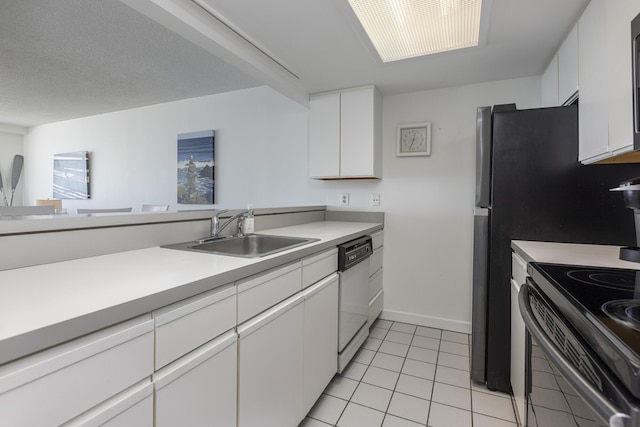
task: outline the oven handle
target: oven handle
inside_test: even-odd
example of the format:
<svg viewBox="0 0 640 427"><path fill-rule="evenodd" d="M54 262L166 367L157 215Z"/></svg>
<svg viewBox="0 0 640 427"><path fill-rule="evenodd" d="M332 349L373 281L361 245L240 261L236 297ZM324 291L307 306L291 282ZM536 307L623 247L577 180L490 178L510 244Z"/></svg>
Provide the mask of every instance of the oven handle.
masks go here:
<svg viewBox="0 0 640 427"><path fill-rule="evenodd" d="M522 318L529 332L536 340L545 353L551 360L565 378L587 402L604 420L608 420L610 427L628 427L630 418L629 415L621 413L594 387L586 380L582 376L546 336L539 326L533 315L528 296L531 285L526 283L521 286L518 297L519 306Z"/></svg>

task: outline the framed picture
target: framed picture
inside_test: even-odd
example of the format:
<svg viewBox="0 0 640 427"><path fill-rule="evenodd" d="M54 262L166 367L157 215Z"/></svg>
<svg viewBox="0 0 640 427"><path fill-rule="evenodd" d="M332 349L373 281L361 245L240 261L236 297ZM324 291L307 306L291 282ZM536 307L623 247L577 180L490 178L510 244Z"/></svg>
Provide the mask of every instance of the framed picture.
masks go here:
<svg viewBox="0 0 640 427"><path fill-rule="evenodd" d="M54 154L53 161L53 199L90 199L89 154L87 151L78 151L76 152Z"/></svg>
<svg viewBox="0 0 640 427"><path fill-rule="evenodd" d="M429 156L431 153L431 123L414 123L410 124L397 125L397 147L396 156L400 157L417 156Z"/></svg>
<svg viewBox="0 0 640 427"><path fill-rule="evenodd" d="M177 140L177 204L213 204L215 188L214 181L215 158L214 154L215 148L214 138L215 130L204 131L179 134Z"/></svg>

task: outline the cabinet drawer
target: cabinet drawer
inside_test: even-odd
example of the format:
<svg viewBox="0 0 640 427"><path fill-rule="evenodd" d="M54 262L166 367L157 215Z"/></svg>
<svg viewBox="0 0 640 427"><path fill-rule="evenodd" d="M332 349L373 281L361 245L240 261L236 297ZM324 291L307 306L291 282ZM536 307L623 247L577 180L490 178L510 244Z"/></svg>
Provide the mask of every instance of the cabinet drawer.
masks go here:
<svg viewBox="0 0 640 427"><path fill-rule="evenodd" d="M155 360L155 369L158 369L234 327L236 323L236 290L234 285L230 284L163 308L154 312L156 349Z"/></svg>
<svg viewBox="0 0 640 427"><path fill-rule="evenodd" d="M132 387L104 402L96 407L65 424L64 427L126 427L130 426L143 427L153 427L153 385L149 379L146 379Z"/></svg>
<svg viewBox="0 0 640 427"><path fill-rule="evenodd" d="M380 269L374 276L369 279L369 300L376 296L383 287L383 271Z"/></svg>
<svg viewBox="0 0 640 427"><path fill-rule="evenodd" d="M384 248L380 247L379 248L374 250L370 258L370 276L372 276L382 268L383 264L383 249Z"/></svg>
<svg viewBox="0 0 640 427"><path fill-rule="evenodd" d="M372 239L372 246L374 250L382 246L383 246L384 234L383 230L374 233L370 235Z"/></svg>
<svg viewBox="0 0 640 427"><path fill-rule="evenodd" d="M384 295L384 291L380 290L374 298L370 300L369 305L369 312L368 325L371 326L381 313L383 309Z"/></svg>
<svg viewBox="0 0 640 427"><path fill-rule="evenodd" d="M203 426L207 425L236 426L237 368L237 333L230 331L167 366L154 374L156 422L155 427L192 426Z"/></svg>
<svg viewBox="0 0 640 427"><path fill-rule="evenodd" d="M337 271L338 253L337 247L318 254L302 259L302 287L305 288L315 283L334 272Z"/></svg>
<svg viewBox="0 0 640 427"><path fill-rule="evenodd" d="M84 412L149 376L153 371L153 320L147 315L103 330L38 353L0 367L0 425L13 427L30 426L59 425Z"/></svg>
<svg viewBox="0 0 640 427"><path fill-rule="evenodd" d="M238 302L237 323L239 324L273 306L279 302L298 292L302 289L302 271L300 261L283 267L280 267L263 274L237 282Z"/></svg>
<svg viewBox="0 0 640 427"><path fill-rule="evenodd" d="M528 277L527 270L527 263L516 253L512 251L512 278L516 281L518 285L525 283L527 275Z"/></svg>

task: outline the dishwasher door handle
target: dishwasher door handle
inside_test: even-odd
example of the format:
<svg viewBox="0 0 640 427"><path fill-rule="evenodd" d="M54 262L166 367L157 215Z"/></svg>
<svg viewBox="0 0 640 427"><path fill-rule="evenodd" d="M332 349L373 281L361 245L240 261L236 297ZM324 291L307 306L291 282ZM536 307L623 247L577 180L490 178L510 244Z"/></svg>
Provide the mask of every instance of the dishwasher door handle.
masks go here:
<svg viewBox="0 0 640 427"><path fill-rule="evenodd" d="M584 378L581 374L565 357L547 337L538 324L533 314L529 300L529 290L532 286L526 283L521 286L518 296L518 303L521 315L528 331L536 340L544 352L569 383L588 403L595 412L603 419L608 421L610 427L629 427L630 416L619 412L593 385Z"/></svg>

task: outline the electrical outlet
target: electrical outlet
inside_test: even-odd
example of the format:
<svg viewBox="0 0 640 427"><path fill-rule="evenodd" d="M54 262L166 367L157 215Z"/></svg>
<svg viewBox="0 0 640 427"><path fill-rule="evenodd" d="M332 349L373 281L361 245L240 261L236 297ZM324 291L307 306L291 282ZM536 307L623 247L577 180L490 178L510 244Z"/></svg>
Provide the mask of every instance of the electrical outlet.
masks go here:
<svg viewBox="0 0 640 427"><path fill-rule="evenodd" d="M340 200L340 206L349 206L349 193L341 193Z"/></svg>
<svg viewBox="0 0 640 427"><path fill-rule="evenodd" d="M375 193L371 195L371 206L380 206L380 195L379 193Z"/></svg>

